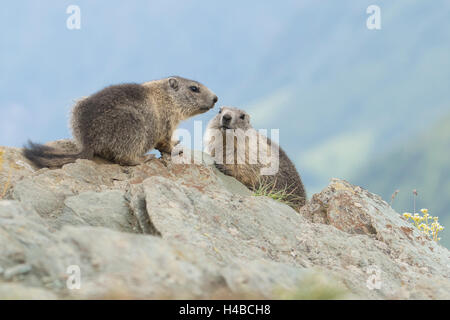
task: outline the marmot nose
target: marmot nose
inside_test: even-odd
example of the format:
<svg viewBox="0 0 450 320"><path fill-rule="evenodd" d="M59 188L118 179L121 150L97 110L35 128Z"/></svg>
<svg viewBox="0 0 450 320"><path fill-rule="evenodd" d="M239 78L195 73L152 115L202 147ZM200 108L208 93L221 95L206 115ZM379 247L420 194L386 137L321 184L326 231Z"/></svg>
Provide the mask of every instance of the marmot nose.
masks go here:
<svg viewBox="0 0 450 320"><path fill-rule="evenodd" d="M216 103L218 101L218 97L216 96L214 96L213 101L213 103Z"/></svg>
<svg viewBox="0 0 450 320"><path fill-rule="evenodd" d="M232 119L231 115L227 114L223 115L223 120L224 122L228 122Z"/></svg>

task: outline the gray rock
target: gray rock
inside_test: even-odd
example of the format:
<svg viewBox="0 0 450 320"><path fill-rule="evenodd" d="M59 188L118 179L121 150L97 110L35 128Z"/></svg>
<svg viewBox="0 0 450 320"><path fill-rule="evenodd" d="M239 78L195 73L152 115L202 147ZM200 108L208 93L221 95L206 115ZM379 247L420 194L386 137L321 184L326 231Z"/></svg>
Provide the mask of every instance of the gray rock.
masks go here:
<svg viewBox="0 0 450 320"><path fill-rule="evenodd" d="M27 264L20 264L13 267L6 269L3 274L3 278L6 280L9 280L16 276L28 273L29 272L32 270L31 266Z"/></svg>
<svg viewBox="0 0 450 320"><path fill-rule="evenodd" d="M3 283L5 284L0 283L0 300L16 300L20 299L29 300L54 300L58 298L55 294L45 289L37 288L26 286L16 283Z"/></svg>
<svg viewBox="0 0 450 320"><path fill-rule="evenodd" d="M0 298L84 299L89 298L287 298L450 299L450 255L448 250L424 236L405 221L378 196L341 180L333 179L323 191L315 195L298 213L288 206L265 197L257 197L236 180L219 172L208 157L194 152L198 164L177 164L166 159L155 159L136 167L123 167L106 162L82 160L55 170L35 170L22 158L19 149L2 148L11 172L6 200L0 200L0 265L5 270L0 277ZM5 174L0 169L0 183L5 182ZM23 166L11 164L23 161ZM72 148L63 141L63 147Z"/></svg>
<svg viewBox="0 0 450 320"><path fill-rule="evenodd" d="M64 202L64 207L59 219L60 225L84 225L106 227L115 230L130 232L138 232L138 228L136 218L132 213L129 204L125 199L123 191L115 190L110 190L101 192L94 192L90 191L81 193L75 196L67 197Z"/></svg>

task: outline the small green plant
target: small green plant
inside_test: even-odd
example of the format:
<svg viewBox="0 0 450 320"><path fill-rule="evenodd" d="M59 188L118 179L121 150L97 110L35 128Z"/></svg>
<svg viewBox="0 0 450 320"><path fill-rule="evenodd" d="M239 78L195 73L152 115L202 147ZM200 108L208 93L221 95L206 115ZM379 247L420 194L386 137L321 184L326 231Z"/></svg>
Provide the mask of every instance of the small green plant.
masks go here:
<svg viewBox="0 0 450 320"><path fill-rule="evenodd" d="M352 299L349 290L336 280L332 278L324 276L323 274L313 273L298 283L298 288L289 290L280 288L275 291L275 299L288 300L337 300Z"/></svg>
<svg viewBox="0 0 450 320"><path fill-rule="evenodd" d="M266 179L260 179L258 183L253 188L253 196L264 196L269 197L277 201L287 204L295 209L296 205L296 201L302 200L301 198L294 194L296 188L289 190L291 186L287 186L287 185L282 188L276 187L276 181L269 181Z"/></svg>

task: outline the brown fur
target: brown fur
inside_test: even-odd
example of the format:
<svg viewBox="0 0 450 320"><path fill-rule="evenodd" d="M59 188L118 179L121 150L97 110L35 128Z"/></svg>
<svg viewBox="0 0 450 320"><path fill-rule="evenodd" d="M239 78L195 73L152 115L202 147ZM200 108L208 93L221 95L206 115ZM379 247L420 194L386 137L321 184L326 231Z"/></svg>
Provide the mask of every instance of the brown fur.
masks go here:
<svg viewBox="0 0 450 320"><path fill-rule="evenodd" d="M219 113L208 124L205 134L205 151L216 158L216 150L223 149L222 163L216 163L217 168L224 173L234 177L250 189L255 190L264 185L270 185L269 189L274 191L285 190L288 195L287 199L291 206L297 210L305 204L307 198L305 189L300 176L292 162L282 148L274 144L278 148L279 158L279 169L276 174L262 176L260 173L261 168L266 167L259 161L252 165L249 160L250 153L258 154L261 147L260 143L267 143L268 149L268 154L270 154L270 147L273 143L270 139L255 132L250 123L250 117L245 111L231 107L222 107ZM242 159L241 164L238 163L237 148L237 137L245 132L250 132L253 130L258 137L257 150L250 150L249 138L245 136L245 159ZM227 150L226 152L226 134L234 135L233 143L231 150L234 155L234 163L228 164L226 161ZM221 136L216 140L213 132L220 132ZM224 117L229 118L227 122Z"/></svg>
<svg viewBox="0 0 450 320"><path fill-rule="evenodd" d="M74 161L79 158L90 159L96 156L124 165L136 165L143 162L148 158L144 155L152 149L156 149L163 153L170 153L176 142L171 141L173 132L181 121L193 116L210 110L217 101L217 96L206 87L195 81L178 77L165 78L140 84L129 84L113 85L77 102L72 111L71 124L73 135L80 152L68 152L64 150L29 142L29 146L24 149L24 155L37 166L55 168ZM197 88L198 92L192 88Z"/></svg>

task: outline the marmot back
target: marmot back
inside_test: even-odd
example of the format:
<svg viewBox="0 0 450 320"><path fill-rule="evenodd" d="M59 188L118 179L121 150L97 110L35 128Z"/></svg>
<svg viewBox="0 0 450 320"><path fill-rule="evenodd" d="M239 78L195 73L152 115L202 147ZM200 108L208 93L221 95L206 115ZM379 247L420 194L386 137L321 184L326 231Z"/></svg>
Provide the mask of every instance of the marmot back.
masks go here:
<svg viewBox="0 0 450 320"><path fill-rule="evenodd" d="M250 117L245 111L231 107L222 107L217 115L209 122L204 136L205 152L215 158L217 168L224 173L234 177L252 190L264 188L272 192L283 192L286 196L285 200L292 207L297 210L306 203L306 192L301 179L294 165L282 148L266 137L257 132L250 124ZM261 174L265 168L271 164L272 152L278 153L278 171L267 175ZM250 142L254 138L254 143Z"/></svg>
<svg viewBox="0 0 450 320"><path fill-rule="evenodd" d="M173 132L181 121L198 114L203 113L213 108L218 99L216 95L206 87L198 82L180 77L172 77L164 79L152 81L141 84L127 84L113 85L77 102L72 111L71 122L73 136L79 149L78 153L70 153L47 146L31 143L23 150L23 154L37 166L55 168L74 161L78 158L91 159L96 156L124 165L137 165L147 160L146 153L153 149L158 149L161 153L170 154L176 142L171 140Z"/></svg>

